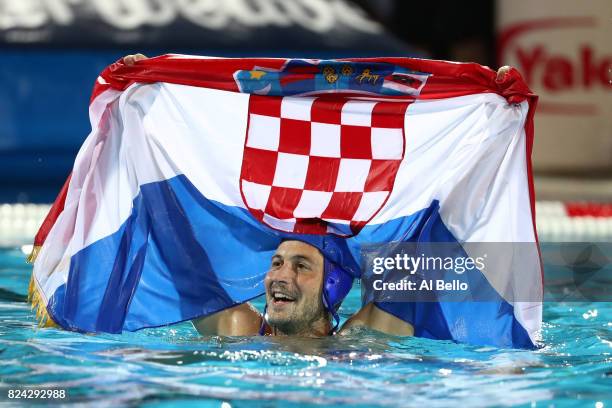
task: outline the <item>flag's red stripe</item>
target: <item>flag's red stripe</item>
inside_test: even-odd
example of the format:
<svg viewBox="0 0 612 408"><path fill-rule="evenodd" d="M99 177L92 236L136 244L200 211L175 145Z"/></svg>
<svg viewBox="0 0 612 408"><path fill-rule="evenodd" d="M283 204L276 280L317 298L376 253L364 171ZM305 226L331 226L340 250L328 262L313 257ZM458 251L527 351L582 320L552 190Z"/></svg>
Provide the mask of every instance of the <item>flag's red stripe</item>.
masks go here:
<svg viewBox="0 0 612 408"><path fill-rule="evenodd" d="M281 85L281 86L285 86L287 84L292 82L296 82L308 80L315 78L315 74L291 74L283 76L282 76L279 81Z"/></svg>
<svg viewBox="0 0 612 408"><path fill-rule="evenodd" d="M42 246L42 245L46 239L49 232L55 223L55 222L63 210L64 208L67 193L71 175L69 175L55 201L35 237L34 244L36 246Z"/></svg>
<svg viewBox="0 0 612 408"><path fill-rule="evenodd" d="M123 90L135 82L149 83L156 82L165 82L239 92L233 74L241 70L251 70L258 66L280 71L288 60L284 59L258 58L228 59L216 58L202 59L185 57L181 58L174 58L170 55L164 55L147 59L128 67L119 61L106 68L101 75L102 81L96 82L91 100L108 88ZM496 72L486 67L473 63L453 63L445 61L393 57L391 58L354 58L337 60L366 63L385 63L395 65L415 71L431 74L419 95L418 99L437 99L484 93L496 93L504 97L511 103L519 103L525 100L534 101L534 96L516 69L511 69L502 81L496 82ZM384 96L389 99L406 99L406 96ZM299 73L297 77L308 74Z"/></svg>

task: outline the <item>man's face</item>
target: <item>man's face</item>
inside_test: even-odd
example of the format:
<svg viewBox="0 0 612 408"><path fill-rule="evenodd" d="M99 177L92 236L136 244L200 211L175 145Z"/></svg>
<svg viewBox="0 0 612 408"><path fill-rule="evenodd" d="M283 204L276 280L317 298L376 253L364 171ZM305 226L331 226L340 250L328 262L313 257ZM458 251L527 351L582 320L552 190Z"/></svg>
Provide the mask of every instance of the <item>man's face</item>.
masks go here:
<svg viewBox="0 0 612 408"><path fill-rule="evenodd" d="M317 248L300 241L284 241L278 247L272 259L270 268L265 279L268 323L285 334L309 334L314 323L328 318L322 303L323 269L323 257Z"/></svg>

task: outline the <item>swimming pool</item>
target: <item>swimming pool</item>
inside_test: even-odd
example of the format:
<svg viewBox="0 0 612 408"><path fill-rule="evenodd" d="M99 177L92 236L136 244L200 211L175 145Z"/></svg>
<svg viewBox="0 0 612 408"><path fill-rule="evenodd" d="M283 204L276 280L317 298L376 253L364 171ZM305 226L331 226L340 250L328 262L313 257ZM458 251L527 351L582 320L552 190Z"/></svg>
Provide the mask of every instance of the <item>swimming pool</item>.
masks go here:
<svg viewBox="0 0 612 408"><path fill-rule="evenodd" d="M56 403L93 403L104 406L143 406L147 407L190 406L236 407L251 406L286 406L288 401L300 406L408 406L447 407L452 404L467 407L520 405L550 407L572 406L601 407L612 405L612 302L546 303L544 309L543 348L536 351L500 349L415 338L399 338L362 330L344 338L308 340L265 338L201 338L189 323L119 335L85 335L52 329L39 329L25 297L32 266L25 263L23 253L16 249L0 249L0 403L8 401L8 390L29 387L66 390L67 398ZM345 318L360 305L360 290L354 287L340 311ZM33 405L44 400L13 400L13 404Z"/></svg>

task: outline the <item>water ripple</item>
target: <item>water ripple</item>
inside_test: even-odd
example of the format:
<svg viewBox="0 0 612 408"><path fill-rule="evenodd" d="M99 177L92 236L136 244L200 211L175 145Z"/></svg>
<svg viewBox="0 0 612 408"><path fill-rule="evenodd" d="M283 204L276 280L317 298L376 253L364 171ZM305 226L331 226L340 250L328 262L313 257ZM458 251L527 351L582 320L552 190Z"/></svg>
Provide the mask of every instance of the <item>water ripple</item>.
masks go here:
<svg viewBox="0 0 612 408"><path fill-rule="evenodd" d="M3 264L4 271L0 275L0 389L29 387L66 389L72 403L114 407L123 406L169 406L194 403L206 403L219 407L222 401L234 406L276 406L291 403L303 406L327 406L331 405L392 407L405 406L447 407L450 403L472 407L503 406L518 404L571 405L578 399L587 406L612 399L610 388L612 354L612 303L547 303L544 308L543 347L534 351L500 349L424 339L387 336L365 330L357 330L345 337L321 339L287 339L264 337L244 338L200 337L189 323L119 335L86 335L51 329L38 329L28 304L23 303L30 271L28 266L13 259ZM341 310L344 317L359 304L359 293L353 290ZM14 257L18 252L0 253L0 257Z"/></svg>

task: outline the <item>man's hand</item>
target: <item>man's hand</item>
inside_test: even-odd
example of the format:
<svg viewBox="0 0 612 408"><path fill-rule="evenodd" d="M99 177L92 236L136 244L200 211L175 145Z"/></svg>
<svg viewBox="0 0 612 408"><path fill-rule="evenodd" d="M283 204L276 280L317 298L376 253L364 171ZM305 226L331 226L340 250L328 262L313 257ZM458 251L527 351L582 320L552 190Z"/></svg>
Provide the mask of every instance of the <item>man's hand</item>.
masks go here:
<svg viewBox="0 0 612 408"><path fill-rule="evenodd" d="M125 65L130 66L134 65L137 61L140 61L148 58L148 57L140 53L136 53L138 54L133 54L123 57L123 61Z"/></svg>
<svg viewBox="0 0 612 408"><path fill-rule="evenodd" d="M500 82L506 74L510 71L511 67L509 66L503 66L499 68L497 72L496 81ZM140 55L142 54L137 54Z"/></svg>

